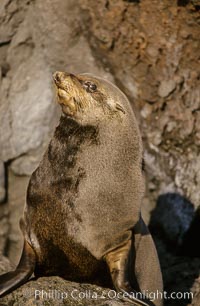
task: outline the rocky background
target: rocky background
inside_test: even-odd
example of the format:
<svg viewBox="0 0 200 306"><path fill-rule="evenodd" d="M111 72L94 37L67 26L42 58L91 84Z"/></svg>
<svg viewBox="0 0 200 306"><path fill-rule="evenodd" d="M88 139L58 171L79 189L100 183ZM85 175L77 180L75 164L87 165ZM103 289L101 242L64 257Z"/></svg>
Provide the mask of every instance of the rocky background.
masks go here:
<svg viewBox="0 0 200 306"><path fill-rule="evenodd" d="M194 299L165 300L165 305L200 305L200 247L199 243L200 221L200 66L200 0L179 0L175 1L165 0L101 0L97 1L85 0L74 1L70 0L1 0L0 5L0 204L0 252L15 265L18 261L22 244L22 238L18 228L18 222L23 210L26 188L30 174L37 166L59 119L60 111L56 104L52 84L52 73L57 70L75 72L90 72L104 77L116 83L128 96L136 113L143 137L147 184L146 193L143 203L143 215L149 225L157 246L163 274L166 292L194 292ZM15 305L22 305L23 292L18 291L4 300L4 306L9 301L17 301ZM3 270L9 270L8 260L4 258ZM43 285L55 284L55 278ZM63 284L60 278L57 282L62 289ZM82 301L84 306L90 304L86 301ZM29 288L36 286L30 282Z"/></svg>

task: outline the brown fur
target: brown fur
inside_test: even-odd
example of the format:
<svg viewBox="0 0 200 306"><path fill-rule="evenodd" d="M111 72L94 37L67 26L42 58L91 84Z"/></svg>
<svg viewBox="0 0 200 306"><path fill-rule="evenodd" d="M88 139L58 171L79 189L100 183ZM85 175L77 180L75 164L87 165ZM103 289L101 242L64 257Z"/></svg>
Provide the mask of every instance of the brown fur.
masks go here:
<svg viewBox="0 0 200 306"><path fill-rule="evenodd" d="M103 259L117 249L132 241L132 258L136 260L132 267L133 271L132 285L139 290L162 290L162 281L156 252L150 235L140 217L140 208L144 190L142 150L142 142L134 114L126 97L119 89L112 84L99 78L88 75L75 75L64 73L56 73L54 77L57 88L58 102L62 105L63 113L58 126L46 152L39 166L31 177L27 193L27 203L22 223L25 238L34 250L36 258L35 274L39 276L44 275L60 275L70 280L95 282L104 285L108 284L109 278L108 270Z"/></svg>

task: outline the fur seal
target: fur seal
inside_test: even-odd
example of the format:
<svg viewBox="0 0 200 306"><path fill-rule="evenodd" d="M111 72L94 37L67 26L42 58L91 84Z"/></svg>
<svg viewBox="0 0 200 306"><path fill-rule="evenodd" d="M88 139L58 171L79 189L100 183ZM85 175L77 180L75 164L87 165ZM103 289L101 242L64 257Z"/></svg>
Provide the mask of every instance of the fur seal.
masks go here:
<svg viewBox="0 0 200 306"><path fill-rule="evenodd" d="M20 222L20 226L24 236L24 246L21 258L16 270L0 276L0 294L4 295L27 281L34 271L35 276L58 275L70 280L95 283L105 285L110 278L116 290L125 294L123 298L136 305L162 305L161 299L157 299L152 303L148 297L148 293L162 291L162 278L156 250L150 234L140 214L141 204L144 191L144 180L142 168L142 141L136 120L133 111L127 98L117 87L104 79L87 74L75 75L63 72L57 72L53 75L57 90L57 99L62 108L62 113L59 124L44 156L37 169L33 172L28 186L26 203L24 215ZM135 295L140 292L139 298Z"/></svg>

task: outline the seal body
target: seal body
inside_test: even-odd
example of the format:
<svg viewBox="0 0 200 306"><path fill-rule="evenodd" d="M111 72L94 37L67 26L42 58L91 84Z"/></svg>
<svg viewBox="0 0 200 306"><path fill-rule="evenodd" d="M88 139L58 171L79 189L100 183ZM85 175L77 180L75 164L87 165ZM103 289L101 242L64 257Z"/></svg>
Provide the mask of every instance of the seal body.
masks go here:
<svg viewBox="0 0 200 306"><path fill-rule="evenodd" d="M35 256L35 276L50 275L59 275L71 280L96 282L102 284L106 282L108 271L105 264L107 262L114 285L118 288L119 278L125 283L127 275L128 259L131 253L137 265L132 264L137 290L141 290L139 283L143 283L146 288L158 289L162 284L157 256L153 242L140 215L141 203L144 191L144 181L142 167L142 142L134 114L127 98L116 86L100 78L89 75L75 75L58 72L53 76L57 87L58 102L61 104L63 112L53 137L39 166L31 176L27 192L27 201L21 226L26 242L32 249ZM159 277L159 284L148 285L152 268L142 268L146 255L151 248L152 252L155 274L155 279ZM146 272L149 276L144 280ZM121 272L122 268L124 272L122 276ZM114 273L119 270L119 274Z"/></svg>
<svg viewBox="0 0 200 306"><path fill-rule="evenodd" d="M29 235L32 246L39 255L38 262L42 265L48 261L49 254L55 246L63 252L73 262L74 254L69 254L69 250L76 249L80 245L84 253L89 253L97 259L102 259L105 254L128 241L131 236L131 230L139 219L140 205L143 194L144 184L141 166L142 160L142 149L140 136L132 110L127 102L127 114L135 120L127 120L124 113L120 114L116 111L112 116L106 115L94 124L89 122L84 125L67 116L63 115L45 155L38 168L33 174L30 181L27 194L27 204L25 216L26 229L31 224ZM82 257L80 250L78 256ZM51 262L50 269L54 266ZM42 230L38 224L42 224ZM82 266L85 260L83 256ZM100 103L107 103L107 100ZM50 270L45 267L45 271Z"/></svg>

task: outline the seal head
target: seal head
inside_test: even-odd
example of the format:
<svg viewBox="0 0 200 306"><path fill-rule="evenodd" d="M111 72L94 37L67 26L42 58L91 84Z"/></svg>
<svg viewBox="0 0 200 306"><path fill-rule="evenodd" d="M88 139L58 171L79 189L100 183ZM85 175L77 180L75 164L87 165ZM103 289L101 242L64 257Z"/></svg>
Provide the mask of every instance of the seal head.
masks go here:
<svg viewBox="0 0 200 306"><path fill-rule="evenodd" d="M62 107L63 113L68 116L73 117L74 119L86 124L95 124L103 118L111 116L112 117L120 114L118 112L125 113L125 111L120 103L119 98L119 93L122 94L116 86L107 81L102 80L95 77L90 74L84 74L76 75L64 72L54 72L53 77L57 90L57 98L58 102Z"/></svg>

